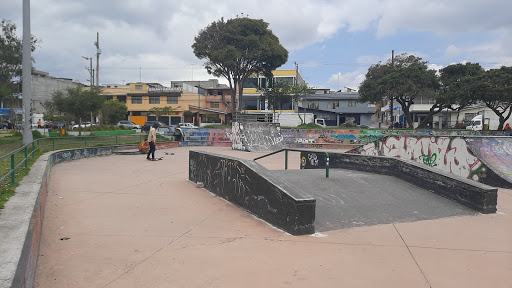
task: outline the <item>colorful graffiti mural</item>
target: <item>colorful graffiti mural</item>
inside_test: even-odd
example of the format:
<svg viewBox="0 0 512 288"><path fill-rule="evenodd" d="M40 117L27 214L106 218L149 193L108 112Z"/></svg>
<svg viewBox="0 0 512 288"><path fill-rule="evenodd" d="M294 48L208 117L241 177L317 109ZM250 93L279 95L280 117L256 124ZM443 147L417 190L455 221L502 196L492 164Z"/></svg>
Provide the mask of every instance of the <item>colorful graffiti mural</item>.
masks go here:
<svg viewBox="0 0 512 288"><path fill-rule="evenodd" d="M404 159L411 160L466 178L481 182L482 178L486 178L487 167L469 150L464 138L457 136L429 136L425 137L411 136L385 136L376 141L357 148L349 152L365 155L397 157Z"/></svg>
<svg viewBox="0 0 512 288"><path fill-rule="evenodd" d="M512 183L512 137L472 137L465 140L467 144L478 158L482 160L485 164L501 177L511 183Z"/></svg>

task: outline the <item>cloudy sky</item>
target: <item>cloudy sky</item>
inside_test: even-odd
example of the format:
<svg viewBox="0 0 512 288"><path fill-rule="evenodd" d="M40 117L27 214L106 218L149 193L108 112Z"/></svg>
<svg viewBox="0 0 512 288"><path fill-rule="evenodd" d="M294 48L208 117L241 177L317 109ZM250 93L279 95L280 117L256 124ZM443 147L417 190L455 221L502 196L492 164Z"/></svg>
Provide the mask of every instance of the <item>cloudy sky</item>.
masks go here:
<svg viewBox="0 0 512 288"><path fill-rule="evenodd" d="M480 63L484 68L512 66L512 2L504 0L343 0L336 1L314 0L274 1L206 0L39 0L31 2L31 32L41 41L33 55L36 69L49 72L51 76L68 78L88 84L89 74L85 68L90 63L81 57L95 57L96 32L100 37L100 84L120 84L130 82L158 82L168 86L171 80L205 80L212 78L202 68L202 62L194 56L191 46L197 33L210 23L223 17L227 19L242 15L264 20L270 24L270 28L289 52L288 62L279 69L294 69L297 62L300 73L310 86L339 90L346 86L357 88L371 64L390 59L392 49L397 54L404 52L422 57L434 68L441 68L453 63L468 61ZM4 0L2 4L0 19L10 20L18 25L18 35L22 35L22 0Z"/></svg>

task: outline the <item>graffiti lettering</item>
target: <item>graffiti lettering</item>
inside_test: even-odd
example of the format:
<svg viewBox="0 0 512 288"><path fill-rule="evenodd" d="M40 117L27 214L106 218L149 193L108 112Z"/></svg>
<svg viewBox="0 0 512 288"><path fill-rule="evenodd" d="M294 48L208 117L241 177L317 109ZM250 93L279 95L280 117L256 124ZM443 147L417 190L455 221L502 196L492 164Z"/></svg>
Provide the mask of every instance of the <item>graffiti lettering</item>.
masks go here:
<svg viewBox="0 0 512 288"><path fill-rule="evenodd" d="M435 163L437 158L437 154L435 153L434 152L431 156L427 155L421 155L419 158L419 160L423 161L423 164L428 165L426 166L434 167L438 165Z"/></svg>

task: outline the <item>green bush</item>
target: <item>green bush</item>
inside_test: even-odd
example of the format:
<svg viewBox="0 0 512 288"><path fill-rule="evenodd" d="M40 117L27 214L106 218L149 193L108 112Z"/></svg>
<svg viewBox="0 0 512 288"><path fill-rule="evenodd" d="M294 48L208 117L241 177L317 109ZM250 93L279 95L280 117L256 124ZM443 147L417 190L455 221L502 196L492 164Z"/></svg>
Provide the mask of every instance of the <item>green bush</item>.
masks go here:
<svg viewBox="0 0 512 288"><path fill-rule="evenodd" d="M356 128L357 126L358 125L353 122L344 122L346 123L342 123L339 127L344 128Z"/></svg>
<svg viewBox="0 0 512 288"><path fill-rule="evenodd" d="M314 123L310 123L306 124L302 124L296 127L296 128L303 129L322 129L322 127Z"/></svg>
<svg viewBox="0 0 512 288"><path fill-rule="evenodd" d="M37 130L32 130L32 135L34 140L39 139L45 137Z"/></svg>

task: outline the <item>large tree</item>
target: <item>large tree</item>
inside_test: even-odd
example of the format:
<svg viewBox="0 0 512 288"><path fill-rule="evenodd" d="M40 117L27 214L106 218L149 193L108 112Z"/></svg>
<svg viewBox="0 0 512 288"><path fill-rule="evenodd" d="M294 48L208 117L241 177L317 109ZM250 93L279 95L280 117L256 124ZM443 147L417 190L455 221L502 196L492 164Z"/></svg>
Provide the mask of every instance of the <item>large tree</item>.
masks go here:
<svg viewBox="0 0 512 288"><path fill-rule="evenodd" d="M51 105L49 102L47 106L53 106L57 112L70 116L74 121L78 121L79 125L79 135L81 135L82 128L81 127L81 119L87 117L92 113L95 117L104 102L104 97L100 95L100 90L96 88L92 88L88 90L82 90L80 86L75 88L69 88L64 91L55 91L52 95Z"/></svg>
<svg viewBox="0 0 512 288"><path fill-rule="evenodd" d="M18 38L16 34L16 30L17 28L15 24L8 20L1 20L0 25L0 99L1 102L14 92L20 92L15 82L20 80L21 75L22 57L22 39ZM34 36L31 36L31 48L33 52L36 46L37 40Z"/></svg>
<svg viewBox="0 0 512 288"><path fill-rule="evenodd" d="M509 119L512 113L512 67L506 67L504 66L499 69L492 69L487 71L478 77L475 84L475 92L474 94L477 101L481 101L499 117L499 125L497 130L502 130L505 122Z"/></svg>
<svg viewBox="0 0 512 288"><path fill-rule="evenodd" d="M468 62L464 64L459 63L450 65L440 70L440 75L439 77L441 85L440 91L435 98L436 102L442 105L446 108L455 111L460 111L466 107L473 104L477 101L475 85L477 78L484 73L484 71L480 64Z"/></svg>
<svg viewBox="0 0 512 288"><path fill-rule="evenodd" d="M236 90L238 87L238 102L242 103L243 90L242 85L245 79L252 75L261 73L270 78L273 70L286 63L288 56L288 51L280 44L278 39L268 27L269 24L260 19L253 19L246 17L237 17L226 21L222 18L212 23L198 33L192 46L195 55L200 59L205 59L206 61L204 65L209 74L219 77L225 77L228 81L231 91L232 111L236 111Z"/></svg>
<svg viewBox="0 0 512 288"><path fill-rule="evenodd" d="M111 99L113 100L109 100L105 101L101 107L100 111L102 116L103 121L107 122L107 124L113 125L117 122L122 120L125 119L128 110L126 104L123 102L121 102L116 99Z"/></svg>
<svg viewBox="0 0 512 288"><path fill-rule="evenodd" d="M379 63L371 66L366 74L366 78L361 84L359 91L361 102L366 102L379 103L386 99L390 101L395 100L400 104L409 127L413 127L413 120L410 111L410 106L414 104L414 100L420 96L434 97L439 84L435 71L428 69L427 62L416 56L404 53L396 56L394 59L389 59L385 64ZM424 123L423 121L420 126Z"/></svg>

